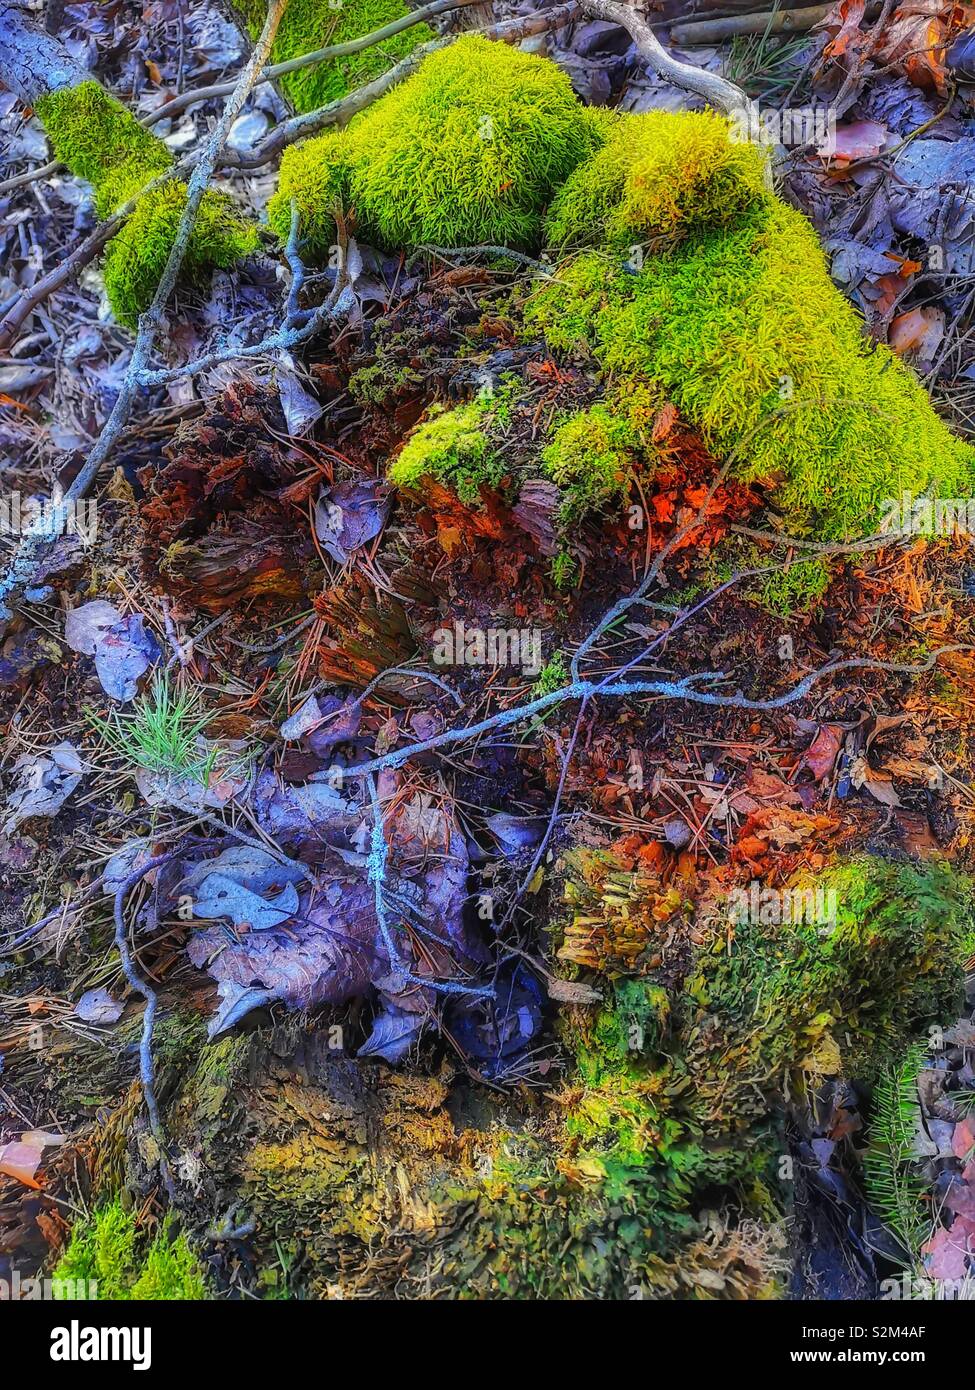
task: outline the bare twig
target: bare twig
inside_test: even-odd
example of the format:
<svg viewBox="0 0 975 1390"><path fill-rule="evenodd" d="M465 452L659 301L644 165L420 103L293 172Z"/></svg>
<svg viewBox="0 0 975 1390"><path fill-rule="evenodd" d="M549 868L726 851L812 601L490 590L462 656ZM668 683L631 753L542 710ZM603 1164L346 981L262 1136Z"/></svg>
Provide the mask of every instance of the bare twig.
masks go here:
<svg viewBox="0 0 975 1390"><path fill-rule="evenodd" d="M680 61L667 51L657 38L650 26L630 5L613 0L581 0L582 9L588 15L623 26L630 34L647 66L658 75L699 96L712 106L745 122L750 122L755 113L754 104L740 87L726 78Z"/></svg>
<svg viewBox="0 0 975 1390"><path fill-rule="evenodd" d="M967 643L942 646L932 652L924 663L915 665L886 662L869 658L850 658L826 664L806 676L782 695L763 700L752 699L739 693L725 694L697 688L697 683L711 684L728 680L723 672L696 672L676 680L637 681L605 680L580 680L523 704L506 709L464 728L448 729L433 737L392 751L346 770L346 775L359 777L398 767L414 756L470 740L489 732L521 723L566 700L591 698L595 696L624 697L647 695L716 707L768 712L784 708L805 697L817 683L841 671L858 669L917 675L933 669L939 656L949 652L973 649Z"/></svg>
<svg viewBox="0 0 975 1390"><path fill-rule="evenodd" d="M154 857L128 875L115 894L114 905L115 940L126 979L132 989L146 1000L140 1045L140 1077L152 1135L159 1152L159 1167L165 1189L171 1202L175 1199L175 1190L166 1152L166 1139L155 1090L155 1073L152 1049L152 1036L158 1001L156 993L141 977L136 970L129 947L124 911L126 897L148 874L172 861L179 851L173 850L165 854Z"/></svg>

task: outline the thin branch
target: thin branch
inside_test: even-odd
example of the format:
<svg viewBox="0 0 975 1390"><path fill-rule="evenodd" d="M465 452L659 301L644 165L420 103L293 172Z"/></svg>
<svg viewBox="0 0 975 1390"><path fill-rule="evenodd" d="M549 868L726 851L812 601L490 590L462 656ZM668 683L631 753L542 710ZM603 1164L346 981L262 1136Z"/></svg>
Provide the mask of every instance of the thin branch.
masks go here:
<svg viewBox="0 0 975 1390"><path fill-rule="evenodd" d="M711 105L727 114L746 121L750 120L757 108L742 89L728 79L677 59L664 48L647 22L629 5L613 0L581 0L582 9L588 15L623 26L629 32L648 68L676 85L701 97Z"/></svg>
<svg viewBox="0 0 975 1390"><path fill-rule="evenodd" d="M696 688L696 683L725 681L729 678L722 672L697 672L676 680L639 681L601 680L580 680L521 705L504 710L464 728L448 729L433 737L401 748L347 769L346 776L366 776L400 766L412 757L475 738L489 732L521 723L565 700L592 698L597 695L616 697L648 695L717 707L767 712L784 708L803 698L818 682L841 671L858 669L917 675L932 670L938 657L945 653L973 649L968 643L942 646L932 652L924 663L916 665L886 662L868 658L851 658L827 664L810 673L784 694L765 700L754 700L739 693L723 694Z"/></svg>
<svg viewBox="0 0 975 1390"><path fill-rule="evenodd" d="M173 850L165 854L154 857L128 875L115 894L114 905L115 940L125 977L131 988L146 1000L140 1045L140 1077L152 1135L159 1152L159 1167L165 1189L171 1202L175 1200L175 1190L166 1150L166 1139L155 1090L155 1073L152 1049L152 1036L158 1001L156 993L142 978L136 970L129 947L124 911L126 897L149 873L164 866L175 858L180 851Z"/></svg>

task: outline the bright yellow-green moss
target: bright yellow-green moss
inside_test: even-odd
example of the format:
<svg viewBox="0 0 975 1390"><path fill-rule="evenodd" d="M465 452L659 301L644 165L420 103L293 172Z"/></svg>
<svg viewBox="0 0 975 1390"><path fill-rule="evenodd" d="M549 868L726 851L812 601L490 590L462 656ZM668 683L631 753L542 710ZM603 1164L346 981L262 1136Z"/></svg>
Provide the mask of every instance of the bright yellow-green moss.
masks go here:
<svg viewBox="0 0 975 1390"><path fill-rule="evenodd" d="M794 563L771 574L761 584L758 595L761 603L772 612L785 616L790 614L808 612L825 593L830 583L830 565L825 558L819 557Z"/></svg>
<svg viewBox="0 0 975 1390"><path fill-rule="evenodd" d="M410 8L399 0L290 0L277 34L271 56L272 63L286 62L318 49L346 43L384 27L408 14ZM307 112L341 98L350 91L376 77L434 35L428 26L421 23L361 52L293 71L279 79L280 87L298 112ZM245 20L252 38L258 38L268 11L264 0L235 0L235 6Z"/></svg>
<svg viewBox="0 0 975 1390"><path fill-rule="evenodd" d="M142 196L120 233L108 244L104 264L105 288L117 319L132 327L150 302L169 255L186 202L187 186L174 180ZM238 260L259 250L258 228L243 219L228 196L211 191L204 195L182 265L182 275L191 282L199 282L213 268L230 269Z"/></svg>
<svg viewBox="0 0 975 1390"><path fill-rule="evenodd" d="M134 1215L124 1209L116 1200L96 1210L88 1219L75 1224L70 1241L53 1274L54 1281L83 1281L92 1297L96 1296L90 1287L95 1283L98 1300L166 1301L207 1299L209 1293L202 1269L182 1233L172 1238L160 1233L141 1254Z"/></svg>
<svg viewBox="0 0 975 1390"><path fill-rule="evenodd" d="M420 487L425 479L431 478L451 488L462 501L475 506L480 500L481 486L497 487L505 471L485 432L486 412L481 404L473 402L431 416L414 432L390 467L388 477L395 486L406 489Z"/></svg>
<svg viewBox="0 0 975 1390"><path fill-rule="evenodd" d="M172 156L165 143L140 124L128 109L97 82L93 80L47 94L39 99L35 108L45 127L53 155L78 176L94 185L96 210L100 218L107 217L152 179L166 170L172 164Z"/></svg>
<svg viewBox="0 0 975 1390"><path fill-rule="evenodd" d="M663 402L661 395L643 382L628 380L605 401L566 417L557 424L551 442L541 451L542 472L564 491L559 516L565 526L586 514L626 500L638 460L652 449L651 433L654 420Z"/></svg>
<svg viewBox="0 0 975 1390"><path fill-rule="evenodd" d="M330 137L283 157L280 190L268 206L271 225L283 240L287 235L292 197L297 197L303 227L315 238L327 209L306 206L304 175L317 159L344 162L347 193L363 236L391 249L412 248L424 244L456 246L490 243L518 248L538 244L542 211L555 190L598 141L597 127L576 99L567 77L551 62L472 34L427 57L417 73L351 122L339 148ZM329 195L339 175L331 170L324 178Z"/></svg>
<svg viewBox="0 0 975 1390"><path fill-rule="evenodd" d="M561 510L563 520L567 522L627 495L633 474L634 449L638 442L628 422L601 403L566 418L558 427L551 442L542 450L541 463L545 474L566 493Z"/></svg>
<svg viewBox="0 0 975 1390"><path fill-rule="evenodd" d="M735 459L735 475L769 485L794 530L815 526L827 538L870 534L879 528L884 500L906 493L964 497L972 494L974 451L949 433L914 375L888 349L867 344L858 315L831 283L815 234L805 218L769 195L732 227L691 232L668 252L649 257L640 273L627 273L601 252L585 253L561 268L527 305L527 326L543 329L552 348L578 352L584 345L609 372L653 382L665 391L718 457Z"/></svg>
<svg viewBox="0 0 975 1390"><path fill-rule="evenodd" d="M621 115L608 130L605 144L576 169L557 193L546 220L546 236L552 245L628 245L659 237L671 238L693 229L729 225L764 196L764 158L754 145L730 141L727 120L713 113L671 113L655 111L639 115Z"/></svg>
<svg viewBox="0 0 975 1390"><path fill-rule="evenodd" d="M268 221L282 243L286 245L290 232L293 206L297 208L303 256L309 259L323 260L335 242L335 211L350 205L349 184L350 137L347 131L330 132L292 147L282 157L277 190L268 203Z"/></svg>
<svg viewBox="0 0 975 1390"><path fill-rule="evenodd" d="M94 80L44 95L35 107L46 128L53 154L74 173L93 184L97 215L106 218L172 165L172 156L164 143L141 126L129 110ZM185 183L170 182L143 197L107 250L105 260L105 288L117 318L131 327L149 303L170 252L187 194ZM259 248L257 228L243 219L228 196L211 191L205 193L183 265L184 276L197 280L214 267L228 267Z"/></svg>

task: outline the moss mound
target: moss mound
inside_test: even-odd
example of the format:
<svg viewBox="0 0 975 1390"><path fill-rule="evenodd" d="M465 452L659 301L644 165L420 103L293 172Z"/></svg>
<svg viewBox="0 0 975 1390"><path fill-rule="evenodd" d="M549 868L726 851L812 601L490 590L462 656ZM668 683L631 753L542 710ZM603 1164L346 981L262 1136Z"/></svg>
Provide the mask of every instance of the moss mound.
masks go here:
<svg viewBox="0 0 975 1390"><path fill-rule="evenodd" d="M164 143L140 125L130 111L95 81L47 94L37 104L37 112L47 131L53 154L75 174L93 184L98 217L106 218L172 165L172 156ZM105 259L105 288L118 321L134 328L139 314L147 308L169 255L186 198L186 185L173 181L142 197L120 233L110 243ZM182 269L186 278L199 280L214 267L228 267L259 248L257 228L243 219L228 196L209 191L204 196Z"/></svg>
<svg viewBox="0 0 975 1390"><path fill-rule="evenodd" d="M729 141L727 120L715 114L651 112L636 116L621 116L606 126L606 143L575 170L556 195L546 220L546 236L551 245L627 245L658 237L672 237L698 228L728 226L764 197L764 158L754 145Z"/></svg>
<svg viewBox="0 0 975 1390"><path fill-rule="evenodd" d="M109 243L104 260L105 287L115 315L122 322L133 327L152 298L169 255L186 202L187 186L175 180L141 197L121 232ZM180 272L187 281L199 283L215 268L229 269L239 260L259 250L259 236L256 227L242 219L230 197L209 191L203 198Z"/></svg>
<svg viewBox="0 0 975 1390"><path fill-rule="evenodd" d="M597 143L597 127L576 99L566 75L548 61L471 34L426 58L417 74L356 118L345 133L317 138L283 156L278 193L269 204L269 222L283 241L289 232L292 198L297 202L303 234L321 247L330 221L331 198L338 191L356 211L361 235L393 250L427 244L458 246L488 243L520 248L539 244L542 212L556 189Z"/></svg>
<svg viewBox="0 0 975 1390"><path fill-rule="evenodd" d="M826 538L859 536L880 530L884 500L908 494L967 497L973 493L975 450L953 436L939 419L917 378L887 348L866 343L858 315L832 284L816 236L805 217L766 195L731 227L692 230L633 274L604 252L586 251L567 264L526 306L527 327L543 330L553 350L591 353L603 369L620 377L652 381L668 394L717 457L734 458L737 478L767 484L793 529L815 529Z"/></svg>
<svg viewBox="0 0 975 1390"><path fill-rule="evenodd" d="M335 4L314 0L291 0L279 27L271 55L272 64L283 63L323 47L345 43L378 30L410 13L403 0L348 0ZM351 90L376 77L435 35L426 24L419 24L365 50L284 75L278 84L298 112L308 112L345 96ZM253 39L258 38L268 11L262 0L235 0L235 7L242 16Z"/></svg>
<svg viewBox="0 0 975 1390"><path fill-rule="evenodd" d="M389 469L388 478L395 486L406 489L418 487L425 479L434 479L451 488L464 503L478 505L481 486L497 487L503 477L504 469L485 431L487 412L479 403L473 402L453 409L434 414L415 431Z"/></svg>

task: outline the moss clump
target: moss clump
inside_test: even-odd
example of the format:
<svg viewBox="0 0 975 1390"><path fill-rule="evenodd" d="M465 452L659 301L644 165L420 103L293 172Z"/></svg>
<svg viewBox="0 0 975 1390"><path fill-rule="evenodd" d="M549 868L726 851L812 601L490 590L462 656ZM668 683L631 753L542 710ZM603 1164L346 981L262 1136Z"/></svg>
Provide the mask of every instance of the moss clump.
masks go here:
<svg viewBox="0 0 975 1390"><path fill-rule="evenodd" d="M816 528L828 538L859 536L877 531L885 500L905 493L968 497L973 489L975 450L949 434L914 375L887 348L867 346L858 316L832 284L813 229L801 215L768 196L735 226L691 232L668 252L648 259L640 273L628 273L602 253L585 253L569 262L526 305L526 327L544 330L551 348L577 352L584 345L608 372L655 383L699 431L715 456L735 459L735 476L771 487L793 530Z"/></svg>
<svg viewBox="0 0 975 1390"><path fill-rule="evenodd" d="M621 116L608 128L606 142L573 172L556 195L545 222L546 237L552 245L628 245L659 237L671 238L695 229L729 225L764 197L764 158L753 144L731 142L727 120L715 114L651 112L636 116Z"/></svg>
<svg viewBox="0 0 975 1390"><path fill-rule="evenodd" d="M169 256L186 200L186 185L173 181L142 196L120 233L108 244L104 264L105 287L115 315L123 323L134 328L140 314L148 307ZM241 218L230 197L210 191L203 197L180 273L190 282L200 282L213 268L229 269L239 260L259 250L258 229Z"/></svg>
<svg viewBox="0 0 975 1390"><path fill-rule="evenodd" d="M271 57L273 63L285 62L321 48L342 44L373 32L409 14L409 8L399 0L342 0L338 3L325 3L321 0L292 0L279 26ZM375 78L422 43L436 37L430 27L421 23L361 52L334 59L289 73L278 79L279 85L298 112L306 112L342 98L351 90ZM258 38L268 11L262 0L235 0L235 7L245 21L252 38Z"/></svg>
<svg viewBox="0 0 975 1390"><path fill-rule="evenodd" d="M94 186L96 210L100 218L106 218L148 182L170 167L173 158L165 144L141 125L127 108L97 82L93 80L46 94L37 101L35 110L45 127L53 155L78 176Z"/></svg>
<svg viewBox="0 0 975 1390"><path fill-rule="evenodd" d="M53 154L74 173L93 184L98 217L108 217L172 165L172 156L164 143L141 126L131 112L94 80L44 95L35 107L47 131ZM105 259L105 288L118 320L133 328L140 313L147 308L169 255L187 196L186 185L173 181L141 197L120 233L110 243ZM230 197L212 191L205 193L183 265L184 276L196 281L214 267L226 268L259 248L258 230L239 215Z"/></svg>
<svg viewBox="0 0 975 1390"><path fill-rule="evenodd" d="M498 487L504 473L503 466L493 449L485 430L484 409L475 402L434 414L415 431L389 469L388 478L396 487L407 489L420 487L426 479L433 479L452 489L462 501L475 506L481 501L481 487Z"/></svg>
<svg viewBox="0 0 975 1390"><path fill-rule="evenodd" d="M160 1233L146 1247L140 1239L133 1214L124 1210L119 1201L113 1201L97 1210L73 1228L70 1241L53 1274L54 1281L83 1281L98 1300L166 1301L207 1299L209 1293L203 1271L182 1233L172 1238Z"/></svg>
<svg viewBox="0 0 975 1390"><path fill-rule="evenodd" d="M814 882L798 880L795 888L820 890L827 920L796 920L736 922L730 947L727 932L716 934L714 952L702 958L685 991L697 1006L688 1019L686 1059L702 1119L763 1112L760 1091L779 1090L790 1073L845 1076L871 1082L929 1022L956 1015L963 993L962 946L971 911L970 887L948 867L936 863L924 869L863 858L833 867Z"/></svg>
<svg viewBox="0 0 975 1390"><path fill-rule="evenodd" d="M805 561L800 561L769 575L763 582L758 594L759 602L772 612L782 616L808 612L825 593L829 586L831 577L829 563L823 556Z"/></svg>
<svg viewBox="0 0 975 1390"><path fill-rule="evenodd" d="M322 187L328 200L339 188L355 208L363 236L393 250L423 245L460 246L489 243L519 248L539 243L542 211L557 187L598 142L597 127L574 96L568 79L553 63L472 34L429 56L414 76L357 117L342 135L321 137L284 154L278 192L269 205L269 221L281 239L287 238L293 197L299 209L303 235L320 245L331 206L322 206ZM327 166L324 174L314 173L319 160Z"/></svg>
<svg viewBox="0 0 975 1390"><path fill-rule="evenodd" d="M483 505L482 489L498 489L506 477L506 467L501 454L504 433L511 424L519 386L515 378L505 377L498 389L481 395L476 400L448 410L434 406L427 420L415 430L389 468L388 480L400 489L415 490L432 481L448 488L467 506Z"/></svg>
<svg viewBox="0 0 975 1390"><path fill-rule="evenodd" d="M625 500L633 478L640 438L628 419L601 402L567 417L556 427L552 440L542 451L541 462L543 473L565 492L559 513L562 524L569 524L589 512L601 510L612 502Z"/></svg>
<svg viewBox="0 0 975 1390"><path fill-rule="evenodd" d="M282 157L277 190L268 203L269 225L284 245L290 233L293 205L298 211L303 255L319 260L324 259L335 242L335 212L349 204L349 163L352 144L348 131L331 132L288 148Z"/></svg>

